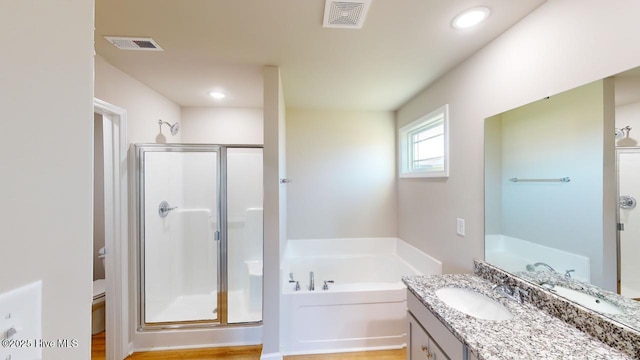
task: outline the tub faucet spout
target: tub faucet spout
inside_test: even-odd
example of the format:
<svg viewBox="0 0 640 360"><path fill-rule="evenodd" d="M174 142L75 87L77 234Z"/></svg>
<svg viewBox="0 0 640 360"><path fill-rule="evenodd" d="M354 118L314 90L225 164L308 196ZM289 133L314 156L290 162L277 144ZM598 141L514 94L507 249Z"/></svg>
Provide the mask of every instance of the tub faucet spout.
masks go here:
<svg viewBox="0 0 640 360"><path fill-rule="evenodd" d="M309 289L310 291L314 291L315 290L314 279L314 273L312 270L310 273L310 284Z"/></svg>

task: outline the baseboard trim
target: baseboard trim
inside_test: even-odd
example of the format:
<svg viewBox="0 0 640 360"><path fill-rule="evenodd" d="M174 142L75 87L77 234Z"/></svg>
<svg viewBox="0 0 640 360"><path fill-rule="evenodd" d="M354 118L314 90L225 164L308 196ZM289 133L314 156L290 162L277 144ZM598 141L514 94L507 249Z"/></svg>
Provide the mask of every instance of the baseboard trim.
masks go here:
<svg viewBox="0 0 640 360"><path fill-rule="evenodd" d="M280 352L276 352L276 353L261 354L260 360L283 360L283 356Z"/></svg>

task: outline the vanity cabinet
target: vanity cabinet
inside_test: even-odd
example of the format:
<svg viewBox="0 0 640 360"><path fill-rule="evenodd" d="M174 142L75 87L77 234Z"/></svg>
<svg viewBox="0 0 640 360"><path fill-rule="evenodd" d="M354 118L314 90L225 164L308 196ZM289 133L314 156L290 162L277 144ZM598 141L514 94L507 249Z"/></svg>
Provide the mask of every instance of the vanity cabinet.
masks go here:
<svg viewBox="0 0 640 360"><path fill-rule="evenodd" d="M407 360L472 360L476 358L469 353L467 347L452 334L420 301L412 292L407 291L407 305L408 309L407 320L408 325L407 334Z"/></svg>

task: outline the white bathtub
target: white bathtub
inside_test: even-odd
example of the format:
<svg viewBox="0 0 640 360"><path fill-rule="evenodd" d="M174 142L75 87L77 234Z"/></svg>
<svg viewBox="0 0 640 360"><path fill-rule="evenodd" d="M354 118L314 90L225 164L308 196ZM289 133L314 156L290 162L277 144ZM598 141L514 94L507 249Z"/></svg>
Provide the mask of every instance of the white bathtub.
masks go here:
<svg viewBox="0 0 640 360"><path fill-rule="evenodd" d="M402 275L433 274L442 274L442 263L397 238L369 238L358 239L290 240L285 251L282 269L282 354L287 355L338 352L400 348L406 345L406 289L401 280ZM314 272L315 291L310 290L310 272ZM295 283L289 283L289 273L300 285L300 290L295 291ZM324 280L334 280L328 284L328 290L323 290Z"/></svg>

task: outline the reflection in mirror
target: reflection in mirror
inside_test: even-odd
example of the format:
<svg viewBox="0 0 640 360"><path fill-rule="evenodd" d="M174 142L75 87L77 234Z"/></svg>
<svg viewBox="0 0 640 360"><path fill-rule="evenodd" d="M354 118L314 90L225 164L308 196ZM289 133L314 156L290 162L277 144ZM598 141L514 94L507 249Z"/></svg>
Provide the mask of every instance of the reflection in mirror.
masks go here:
<svg viewBox="0 0 640 360"><path fill-rule="evenodd" d="M620 224L619 239L619 292L624 296L640 300L640 261L636 258L640 252L640 209L635 206L636 199L640 199L640 137L640 68L636 68L615 77L616 104L615 111L616 118L615 127L621 135L616 136L617 184L618 223Z"/></svg>
<svg viewBox="0 0 640 360"><path fill-rule="evenodd" d="M486 224L486 259L511 271L526 271L529 264L535 270L552 269L563 274L570 270L571 277L612 290L615 290L615 273L607 282L602 272L605 262L614 263L615 259L603 259L603 213L604 131L603 122L605 87L604 81L598 81L489 118L485 121L486 146L486 199L487 203ZM607 127L613 132L613 118Z"/></svg>
<svg viewBox="0 0 640 360"><path fill-rule="evenodd" d="M640 305L631 298L640 298L640 263L632 258L640 250L640 207L636 211L631 198L640 199L640 147L636 148L640 134L640 70L632 70L616 76L588 84L488 118L485 122L485 258L487 262L542 286L547 290L640 330ZM623 223L624 231L616 231L618 223ZM619 190L616 169L621 173ZM618 199L618 191L627 197ZM616 246L618 234L621 247Z"/></svg>

